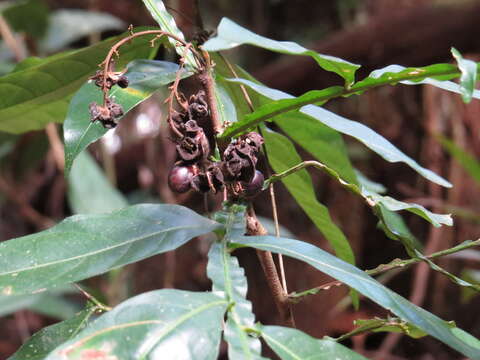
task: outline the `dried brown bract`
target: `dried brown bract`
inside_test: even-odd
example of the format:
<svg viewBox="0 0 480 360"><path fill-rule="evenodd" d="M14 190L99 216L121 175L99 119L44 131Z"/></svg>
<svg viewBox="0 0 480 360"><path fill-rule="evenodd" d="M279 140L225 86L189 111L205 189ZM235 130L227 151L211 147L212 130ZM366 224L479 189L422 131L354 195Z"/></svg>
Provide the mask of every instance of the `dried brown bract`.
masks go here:
<svg viewBox="0 0 480 360"><path fill-rule="evenodd" d="M122 107L118 104L114 102L111 98L107 98L105 106L100 105L95 102L90 103L89 107L90 115L91 122L100 121L104 127L108 129L115 128L117 125L117 119L121 117L124 113Z"/></svg>

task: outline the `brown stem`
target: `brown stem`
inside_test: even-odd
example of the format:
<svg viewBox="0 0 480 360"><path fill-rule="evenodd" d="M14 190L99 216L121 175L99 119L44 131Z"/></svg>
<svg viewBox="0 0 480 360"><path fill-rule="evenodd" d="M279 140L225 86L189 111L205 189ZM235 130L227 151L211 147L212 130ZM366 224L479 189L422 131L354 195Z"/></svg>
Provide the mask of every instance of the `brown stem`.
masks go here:
<svg viewBox="0 0 480 360"><path fill-rule="evenodd" d="M211 122L215 136L222 132L222 123L219 115L218 110L215 92L215 84L214 80L212 76L212 66L210 58L207 51L203 51L202 53L205 60L205 64L204 68L200 72L199 79L205 91L206 95L206 100L208 104L210 111Z"/></svg>
<svg viewBox="0 0 480 360"><path fill-rule="evenodd" d="M291 304L288 297L281 284L271 252L267 251L256 250L256 252L267 280L268 285L270 289L278 311L283 321L290 326L295 327L295 324L292 311ZM267 231L258 220L252 206L249 206L247 213L247 235L252 236L256 236L267 235Z"/></svg>

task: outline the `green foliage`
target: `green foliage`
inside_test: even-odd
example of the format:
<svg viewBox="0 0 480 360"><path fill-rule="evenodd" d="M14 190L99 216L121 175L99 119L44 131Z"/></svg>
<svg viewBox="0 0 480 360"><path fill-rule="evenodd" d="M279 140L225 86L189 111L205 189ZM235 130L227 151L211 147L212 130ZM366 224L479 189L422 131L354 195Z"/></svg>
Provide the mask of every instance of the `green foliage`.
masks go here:
<svg viewBox="0 0 480 360"><path fill-rule="evenodd" d="M157 358L164 357L166 353L170 358L186 359L213 360L217 359L220 341L221 325L224 313L228 304L223 298L211 293L198 293L176 290L158 290L139 295L126 301L100 317L99 319L68 341L59 346L47 356L45 360L85 359L98 357L124 359L136 359Z"/></svg>
<svg viewBox="0 0 480 360"><path fill-rule="evenodd" d="M104 128L100 122L90 122L89 104L93 102L102 103L103 95L97 86L92 82L87 82L80 89L71 100L64 126L65 152L65 173L68 174L75 158L90 144L102 137L109 130ZM137 105L148 98L157 90L174 80L178 65L169 62L161 61L138 60L131 63L127 66L127 73L125 74L129 80L129 87L125 89L116 87L110 92L110 96L115 98L116 102L121 105L125 114ZM188 76L187 72L184 76Z"/></svg>
<svg viewBox="0 0 480 360"><path fill-rule="evenodd" d="M309 243L283 237L243 235L252 228L252 211L235 194L211 220L183 206L142 204L128 207L124 196L111 186L85 149L108 132L99 122L90 122L89 105L93 102L102 104L104 95L93 82L85 82L103 61L106 54L125 34L83 49L58 54L45 58L29 57L0 79L0 131L19 133L42 128L49 122L64 122L65 170L69 184L69 201L73 212L83 214L70 217L47 230L0 243L0 314L6 315L23 307L66 320L39 331L9 359L144 359L149 358L218 359L222 334L228 348L228 359L263 359L261 338L281 359L320 359L359 360L366 358L341 345L338 341L369 331L401 332L415 338L431 335L471 359L480 359L480 341L471 335L408 301L369 276L422 261L457 284L479 292L480 287L445 270L433 262L435 258L477 246L479 242L469 242L426 256L421 251L422 246L397 213L404 210L421 217L434 226L453 225L450 215L432 213L421 205L396 200L384 194L386 189L354 171L341 134L353 137L390 162L403 162L427 179L442 186L451 187L450 183L403 153L381 135L362 124L342 117L321 107L328 100L360 94L376 87L399 84L414 85L427 84L461 94L465 103L480 97L475 87L479 65L451 49L457 64L437 64L415 69L391 65L373 72L363 80L355 83L355 72L360 66L338 58L317 53L293 42L277 41L260 36L224 18L219 25L217 35L197 49L193 43L182 47L172 36L162 42L176 50L187 70L174 63L148 60L157 50L150 45L156 35L135 38L119 52L115 62L116 70L125 70L130 85L124 90L116 86L107 94L122 106L125 114L173 81L200 73L210 106L216 105L224 131L216 135L220 149L235 137L257 128L263 133L268 164L276 173L264 182L264 188L280 179L295 200L335 250L336 257ZM251 302L247 299L248 281L234 251L242 246L289 256L310 265L353 289L353 302L358 305L358 295L366 297L397 316L359 321L355 330L336 339L316 339L296 329L256 324ZM158 254L176 249L191 239L214 232L208 256L207 274L212 282L212 291L200 293L177 290L156 290L132 297L91 322L92 315L100 309L92 306L80 312L61 296L70 290L66 284L86 279ZM354 266L355 254L341 228L331 220L328 208L318 201L310 174L305 169L310 166L322 171L371 207L386 235L402 242L410 256L365 272ZM290 55L312 57L322 69L335 73L344 79L345 85L310 91L298 97L262 85L246 72L215 52L236 47L244 43ZM46 23L24 22L30 11L38 9L38 1L0 7L6 18L21 31L36 32L45 52L56 50L91 32L119 28L122 24L104 14L56 13L50 17L51 27L42 11L35 15ZM161 0L142 0L162 30L183 41L184 36ZM478 180L480 171L475 159L446 139L439 138L445 148ZM106 20L98 27L71 28L63 33L54 30L62 21L85 15L85 22L97 24L99 17ZM15 136L0 134L0 158L9 153L16 140ZM294 145L304 149L315 160L303 161ZM282 294L289 299L316 293L318 288L292 295ZM211 72L207 64L209 56L216 65ZM459 78L460 84L450 81Z"/></svg>
<svg viewBox="0 0 480 360"><path fill-rule="evenodd" d="M4 295L23 294L47 289L100 274L129 263L135 262L150 256L175 249L182 245L194 237L207 233L215 229L218 225L186 208L175 205L151 205L146 204L129 207L109 214L79 215L68 218L59 224L45 231L0 243L0 293Z"/></svg>

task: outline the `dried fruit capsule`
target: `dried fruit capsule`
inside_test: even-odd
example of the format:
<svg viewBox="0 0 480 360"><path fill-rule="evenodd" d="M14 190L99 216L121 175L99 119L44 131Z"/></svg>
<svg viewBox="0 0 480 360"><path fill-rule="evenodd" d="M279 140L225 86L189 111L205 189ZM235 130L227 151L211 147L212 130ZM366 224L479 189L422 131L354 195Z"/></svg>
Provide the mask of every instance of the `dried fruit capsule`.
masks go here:
<svg viewBox="0 0 480 360"><path fill-rule="evenodd" d="M245 197L250 198L252 198L258 195L262 190L263 185L264 181L264 177L263 173L258 170L255 170L255 173L252 179L249 183L243 183L244 193Z"/></svg>
<svg viewBox="0 0 480 360"><path fill-rule="evenodd" d="M184 193L191 189L191 181L194 175L194 170L192 166L174 166L171 170L168 176L168 183L171 190L177 193Z"/></svg>

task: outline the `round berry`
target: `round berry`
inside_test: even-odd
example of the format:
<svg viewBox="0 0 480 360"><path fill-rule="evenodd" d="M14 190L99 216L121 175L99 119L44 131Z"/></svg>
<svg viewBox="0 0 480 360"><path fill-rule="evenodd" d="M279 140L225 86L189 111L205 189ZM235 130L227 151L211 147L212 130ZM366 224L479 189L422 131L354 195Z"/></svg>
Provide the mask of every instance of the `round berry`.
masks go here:
<svg viewBox="0 0 480 360"><path fill-rule="evenodd" d="M194 172L191 166L174 166L171 170L168 176L168 183L170 188L173 192L180 193L184 193L191 189L191 181L194 175Z"/></svg>
<svg viewBox="0 0 480 360"><path fill-rule="evenodd" d="M258 195L262 190L263 185L264 181L264 177L263 173L258 170L255 170L255 173L252 179L249 183L243 183L244 193L245 197L250 198L252 198Z"/></svg>
<svg viewBox="0 0 480 360"><path fill-rule="evenodd" d="M117 85L122 88L127 88L129 86L129 82L128 78L124 75L122 75L118 80Z"/></svg>

